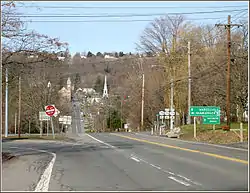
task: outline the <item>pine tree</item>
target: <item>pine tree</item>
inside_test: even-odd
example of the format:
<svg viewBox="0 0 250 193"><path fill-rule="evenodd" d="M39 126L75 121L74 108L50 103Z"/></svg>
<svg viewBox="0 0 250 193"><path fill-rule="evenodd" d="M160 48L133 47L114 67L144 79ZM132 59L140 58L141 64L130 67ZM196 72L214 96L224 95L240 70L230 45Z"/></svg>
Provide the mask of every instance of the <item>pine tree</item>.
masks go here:
<svg viewBox="0 0 250 193"><path fill-rule="evenodd" d="M103 57L103 54L101 52L97 52L96 56L101 57Z"/></svg>
<svg viewBox="0 0 250 193"><path fill-rule="evenodd" d="M123 52L119 52L119 57L123 57L124 55L124 53Z"/></svg>
<svg viewBox="0 0 250 193"><path fill-rule="evenodd" d="M87 57L93 57L95 55L93 53L89 51L87 54Z"/></svg>

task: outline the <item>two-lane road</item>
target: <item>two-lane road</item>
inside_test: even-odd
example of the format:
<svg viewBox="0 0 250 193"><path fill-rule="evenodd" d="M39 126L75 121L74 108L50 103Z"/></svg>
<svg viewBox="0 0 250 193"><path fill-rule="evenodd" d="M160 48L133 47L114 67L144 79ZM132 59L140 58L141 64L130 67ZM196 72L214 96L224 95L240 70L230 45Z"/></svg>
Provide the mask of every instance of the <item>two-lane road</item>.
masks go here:
<svg viewBox="0 0 250 193"><path fill-rule="evenodd" d="M194 143L188 143L175 140L159 139L126 133L99 133L90 135L84 134L79 134L76 143L46 142L27 141L17 142L7 142L3 143L3 150L18 154L20 158L8 163L4 163L3 172L3 178L8 177L3 184L3 190L35 190L39 184L46 184L40 187L43 191L71 191L132 190L149 190L158 191L163 190L167 191L176 190L248 190L248 176L247 151L223 148L206 145L198 145ZM35 162L39 172L35 173L28 173L26 167L30 168ZM10 182L18 175L22 176L22 181L14 186ZM10 170L15 165L15 171ZM27 171L24 173L19 173L23 171Z"/></svg>

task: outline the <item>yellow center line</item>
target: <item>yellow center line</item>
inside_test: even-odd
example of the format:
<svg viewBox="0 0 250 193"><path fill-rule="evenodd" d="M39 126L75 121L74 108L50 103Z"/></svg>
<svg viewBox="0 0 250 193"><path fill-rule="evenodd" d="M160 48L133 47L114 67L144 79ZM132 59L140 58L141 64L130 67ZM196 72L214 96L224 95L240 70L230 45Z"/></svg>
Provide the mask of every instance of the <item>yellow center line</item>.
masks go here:
<svg viewBox="0 0 250 193"><path fill-rule="evenodd" d="M170 148L177 149L181 150L195 153L199 153L205 155L217 158L228 160L245 164L248 164L248 162L247 160L243 160L235 158L224 156L216 154L204 152L196 150L189 149L176 146L169 145L161 143L150 141L142 139L140 139L132 137L126 136L119 134L111 133L111 134L116 136L125 138L129 139L146 143L151 144L157 145L159 146L166 147Z"/></svg>

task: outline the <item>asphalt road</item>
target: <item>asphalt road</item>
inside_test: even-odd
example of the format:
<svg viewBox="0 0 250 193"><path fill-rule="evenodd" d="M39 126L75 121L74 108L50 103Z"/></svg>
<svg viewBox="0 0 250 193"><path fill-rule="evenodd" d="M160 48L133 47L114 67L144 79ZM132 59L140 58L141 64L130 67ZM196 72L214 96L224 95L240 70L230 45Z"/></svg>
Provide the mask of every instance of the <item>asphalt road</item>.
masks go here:
<svg viewBox="0 0 250 193"><path fill-rule="evenodd" d="M9 161L3 162L2 173L3 180L2 187L2 191L104 191L130 191L155 191L208 190L226 190L224 191L248 190L248 151L239 149L222 147L151 136L143 134L123 133L100 133L88 135L83 133L80 115L80 103L74 100L73 107L72 138L72 142L38 141L33 140L7 141L2 144L3 151L8 152L16 156Z"/></svg>
<svg viewBox="0 0 250 193"><path fill-rule="evenodd" d="M72 126L71 124L72 129L72 133L74 134L78 134L78 133L80 134L84 132L84 128L83 123L81 116L81 110L80 103L76 97L74 97L74 100L72 102Z"/></svg>
<svg viewBox="0 0 250 193"><path fill-rule="evenodd" d="M3 163L2 183L3 191L13 190L14 191L20 190L63 191L134 190L148 191L173 190L247 190L248 186L248 164L240 160L247 160L247 151L223 148L206 145L182 142L176 140L160 139L155 137L126 133L107 134L109 133L100 133L89 135L84 134L79 134L72 143L66 142L38 141L27 140L7 142L2 143L3 151L12 153L18 157Z"/></svg>

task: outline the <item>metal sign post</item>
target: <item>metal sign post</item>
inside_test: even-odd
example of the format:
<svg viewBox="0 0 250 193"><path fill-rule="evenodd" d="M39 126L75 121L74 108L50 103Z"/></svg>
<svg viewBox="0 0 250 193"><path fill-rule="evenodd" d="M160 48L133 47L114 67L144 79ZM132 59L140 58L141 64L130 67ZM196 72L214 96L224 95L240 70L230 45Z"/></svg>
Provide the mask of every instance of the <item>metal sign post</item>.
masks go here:
<svg viewBox="0 0 250 193"><path fill-rule="evenodd" d="M196 138L196 117L194 117L194 138Z"/></svg>
<svg viewBox="0 0 250 193"><path fill-rule="evenodd" d="M53 139L55 139L55 136L53 123L52 116L50 117L52 130Z"/></svg>

